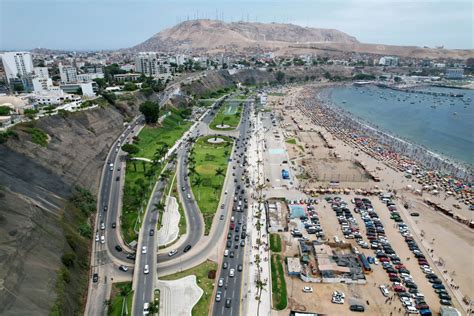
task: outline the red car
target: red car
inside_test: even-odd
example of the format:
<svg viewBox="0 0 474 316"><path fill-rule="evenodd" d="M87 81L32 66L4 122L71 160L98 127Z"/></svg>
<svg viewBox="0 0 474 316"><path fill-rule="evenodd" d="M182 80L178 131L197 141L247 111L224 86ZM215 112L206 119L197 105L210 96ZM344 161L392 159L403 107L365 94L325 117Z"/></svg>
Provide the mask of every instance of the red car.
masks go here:
<svg viewBox="0 0 474 316"><path fill-rule="evenodd" d="M230 225L230 229L233 230L234 230L235 226L235 223L231 223Z"/></svg>
<svg viewBox="0 0 474 316"><path fill-rule="evenodd" d="M386 257L383 257L378 259L380 260L378 261L383 262L390 262L390 259Z"/></svg>
<svg viewBox="0 0 474 316"><path fill-rule="evenodd" d="M389 278L393 277L397 277L399 276L395 273L388 273Z"/></svg>
<svg viewBox="0 0 474 316"><path fill-rule="evenodd" d="M396 285L398 286L394 286L393 288L394 292L406 292L406 289L402 286Z"/></svg>
<svg viewBox="0 0 474 316"><path fill-rule="evenodd" d="M401 268L407 268L402 264L398 265L395 266L395 267L397 270Z"/></svg>

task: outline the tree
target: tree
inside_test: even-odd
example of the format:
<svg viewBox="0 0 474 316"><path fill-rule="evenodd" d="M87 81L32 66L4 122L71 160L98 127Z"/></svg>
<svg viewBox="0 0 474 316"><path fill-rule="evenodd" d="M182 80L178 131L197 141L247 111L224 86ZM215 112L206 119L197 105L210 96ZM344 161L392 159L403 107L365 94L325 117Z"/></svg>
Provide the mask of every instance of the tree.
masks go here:
<svg viewBox="0 0 474 316"><path fill-rule="evenodd" d="M217 176L223 176L225 175L224 171L225 172L224 168L217 168L215 174Z"/></svg>
<svg viewBox="0 0 474 316"><path fill-rule="evenodd" d="M124 86L123 90L128 91L133 91L137 89L137 87L135 83L131 82L126 82Z"/></svg>
<svg viewBox="0 0 474 316"><path fill-rule="evenodd" d="M133 144L127 144L129 143L122 145L121 149L126 152L130 155L132 155L137 154L140 150L141 149L137 146Z"/></svg>
<svg viewBox="0 0 474 316"><path fill-rule="evenodd" d="M157 123L159 117L159 113L160 109L159 110L159 105L157 102L149 101L145 101L140 105L139 109L141 113L145 116L145 120L147 124L153 124Z"/></svg>
<svg viewBox="0 0 474 316"><path fill-rule="evenodd" d="M194 179L193 181L193 185L197 187L198 189L198 194L199 194L198 198L200 201L200 191L199 189L203 182L203 180L198 173L197 175Z"/></svg>
<svg viewBox="0 0 474 316"><path fill-rule="evenodd" d="M24 87L23 84L19 83L15 83L13 86L13 90L16 92L20 92L24 91Z"/></svg>
<svg viewBox="0 0 474 316"><path fill-rule="evenodd" d="M72 267L74 264L74 260L75 262L76 257L75 253L71 252L66 252L68 253L63 254L61 258L62 263L67 267Z"/></svg>
<svg viewBox="0 0 474 316"><path fill-rule="evenodd" d="M285 74L281 71L278 71L277 73L276 71L276 78L277 82L281 83L285 82L284 81Z"/></svg>

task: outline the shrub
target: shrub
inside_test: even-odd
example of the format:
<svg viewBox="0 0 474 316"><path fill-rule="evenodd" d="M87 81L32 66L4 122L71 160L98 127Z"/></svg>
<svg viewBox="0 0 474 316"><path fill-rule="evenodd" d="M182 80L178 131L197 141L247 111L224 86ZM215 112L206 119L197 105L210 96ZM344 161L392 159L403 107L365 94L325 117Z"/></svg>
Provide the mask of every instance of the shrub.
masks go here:
<svg viewBox="0 0 474 316"><path fill-rule="evenodd" d="M68 253L63 254L61 258L62 263L68 268L74 266L74 264L76 257L75 253L71 252L66 252Z"/></svg>

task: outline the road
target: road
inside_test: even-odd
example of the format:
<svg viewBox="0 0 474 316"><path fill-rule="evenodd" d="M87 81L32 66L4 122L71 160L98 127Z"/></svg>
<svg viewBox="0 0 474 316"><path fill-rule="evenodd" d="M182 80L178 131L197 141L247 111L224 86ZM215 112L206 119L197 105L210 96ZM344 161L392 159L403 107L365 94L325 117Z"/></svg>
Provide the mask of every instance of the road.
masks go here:
<svg viewBox="0 0 474 316"><path fill-rule="evenodd" d="M117 206L120 193L120 181L115 180L121 174L122 170L117 169L120 164L120 144L139 129L143 121L143 117L139 116L125 129L117 140L112 145L103 168L98 197L97 206L98 211L96 217L94 233L94 241L92 246L91 263L91 275L85 314L88 315L103 315L105 312L104 303L108 298L108 283L112 277L110 270L112 263L111 254L118 259L116 261L125 263L130 262L123 252L119 252L114 248L118 243L117 229L112 227L112 223L117 222L117 218L118 210ZM95 273L98 277L98 282L93 282L92 278ZM104 237L104 242L99 241L102 236Z"/></svg>
<svg viewBox="0 0 474 316"><path fill-rule="evenodd" d="M216 289L222 293L220 302L214 301L212 315L240 315L244 269L245 249L248 240L250 240L246 234L247 218L247 212L249 203L250 191L250 183L246 183L247 173L246 149L249 137L252 131L251 124L249 120L249 114L252 109L251 102L246 102L241 123L239 127L239 135L233 157L232 168L233 172L232 177L233 180L225 188L229 193L232 198L230 204L227 209L231 211L232 220L223 222L226 232L227 243L226 248L230 254L224 256L217 280L223 279L224 285ZM234 276L229 275L232 268L234 271ZM226 300L230 300L230 305L227 304ZM238 270L241 265L241 271Z"/></svg>

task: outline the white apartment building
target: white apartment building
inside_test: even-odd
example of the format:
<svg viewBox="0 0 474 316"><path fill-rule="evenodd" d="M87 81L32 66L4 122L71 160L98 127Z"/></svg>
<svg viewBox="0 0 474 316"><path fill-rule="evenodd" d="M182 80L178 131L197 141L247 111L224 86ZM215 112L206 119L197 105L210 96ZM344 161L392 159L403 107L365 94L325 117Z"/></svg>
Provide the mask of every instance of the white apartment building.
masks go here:
<svg viewBox="0 0 474 316"><path fill-rule="evenodd" d="M59 67L60 73L61 83L67 84L68 83L76 83L77 81L77 71L75 67L69 66L64 66L60 64Z"/></svg>
<svg viewBox="0 0 474 316"><path fill-rule="evenodd" d="M49 78L49 72L47 67L35 67L34 70L34 74L35 76L40 78L47 79Z"/></svg>
<svg viewBox="0 0 474 316"><path fill-rule="evenodd" d="M22 79L28 79L33 72L33 64L31 54L27 52L6 52L1 54L1 57L7 79L9 83L13 80Z"/></svg>
<svg viewBox="0 0 474 316"><path fill-rule="evenodd" d="M385 57L381 57L379 61L379 65L386 66L397 66L399 61L398 57L386 56Z"/></svg>
<svg viewBox="0 0 474 316"><path fill-rule="evenodd" d="M76 77L76 82L81 83L86 83L98 78L104 78L104 74L102 73L87 73L83 74L78 74Z"/></svg>
<svg viewBox="0 0 474 316"><path fill-rule="evenodd" d="M167 60L158 58L157 53L151 52L140 52L137 56L135 61L135 65L136 71L152 77L166 80L171 76L171 72L170 65Z"/></svg>
<svg viewBox="0 0 474 316"><path fill-rule="evenodd" d="M445 76L446 79L462 79L464 76L464 69L460 68L448 68L450 69L446 69Z"/></svg>
<svg viewBox="0 0 474 316"><path fill-rule="evenodd" d="M42 92L51 90L51 89L53 86L52 80L51 78L35 77L32 80L34 93L35 92Z"/></svg>

